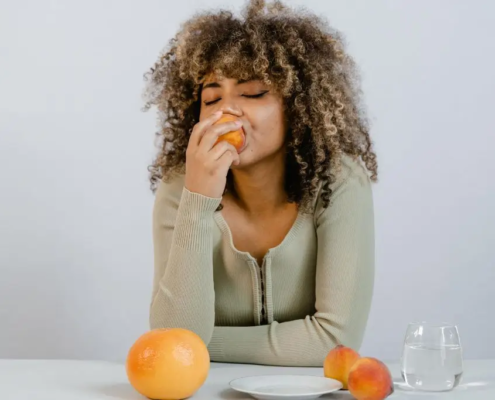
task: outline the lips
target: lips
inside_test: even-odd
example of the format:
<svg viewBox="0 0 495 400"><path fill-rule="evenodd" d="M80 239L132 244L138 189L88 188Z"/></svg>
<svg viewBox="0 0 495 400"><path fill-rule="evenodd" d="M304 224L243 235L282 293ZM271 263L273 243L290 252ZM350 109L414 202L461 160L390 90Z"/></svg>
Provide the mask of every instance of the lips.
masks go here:
<svg viewBox="0 0 495 400"><path fill-rule="evenodd" d="M241 127L243 135L244 135L244 143L242 147L238 150L238 154L239 154L246 148L247 144L247 137L244 127Z"/></svg>

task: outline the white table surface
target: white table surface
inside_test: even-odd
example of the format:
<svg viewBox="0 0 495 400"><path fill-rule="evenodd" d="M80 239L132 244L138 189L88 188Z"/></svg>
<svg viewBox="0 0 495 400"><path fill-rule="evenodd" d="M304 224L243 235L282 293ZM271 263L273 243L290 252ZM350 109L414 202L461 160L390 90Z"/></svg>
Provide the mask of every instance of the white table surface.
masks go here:
<svg viewBox="0 0 495 400"><path fill-rule="evenodd" d="M124 364L99 361L56 360L16 360L0 359L0 400L7 400L129 400L145 400L128 383ZM203 387L189 400L232 400L253 399L248 396L231 390L228 384L232 379L245 376L263 374L298 373L322 376L323 372L322 368L294 368L274 367L234 364L212 364L209 376ZM495 360L467 360L465 364L465 373L460 385L453 391L439 394L431 393L405 392L397 389L389 399L410 399L495 400ZM353 398L348 392L343 391L322 397L321 399L345 400ZM387 363L395 380L399 380L399 364Z"/></svg>

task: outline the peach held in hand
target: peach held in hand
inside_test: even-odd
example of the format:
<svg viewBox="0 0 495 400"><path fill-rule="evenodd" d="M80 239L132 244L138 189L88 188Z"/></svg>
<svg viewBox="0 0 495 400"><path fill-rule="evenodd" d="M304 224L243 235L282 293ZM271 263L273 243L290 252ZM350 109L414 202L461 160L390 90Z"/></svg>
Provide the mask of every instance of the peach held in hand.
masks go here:
<svg viewBox="0 0 495 400"><path fill-rule="evenodd" d="M393 381L389 370L385 364L374 358L361 358L354 363L349 373L348 380L348 387L351 394L358 400L383 400L394 392L393 385Z"/></svg>
<svg viewBox="0 0 495 400"><path fill-rule="evenodd" d="M242 127L236 130L228 132L220 136L217 140L215 144L221 141L226 141L232 144L236 148L238 152L244 147L245 141L245 136ZM229 114L224 114L214 125L227 122L236 121L239 119L234 116Z"/></svg>
<svg viewBox="0 0 495 400"><path fill-rule="evenodd" d="M335 379L343 383L343 389L347 389L349 372L354 363L358 360L360 356L357 352L350 348L342 345L337 345L334 349L330 350L324 361L324 373L325 377Z"/></svg>

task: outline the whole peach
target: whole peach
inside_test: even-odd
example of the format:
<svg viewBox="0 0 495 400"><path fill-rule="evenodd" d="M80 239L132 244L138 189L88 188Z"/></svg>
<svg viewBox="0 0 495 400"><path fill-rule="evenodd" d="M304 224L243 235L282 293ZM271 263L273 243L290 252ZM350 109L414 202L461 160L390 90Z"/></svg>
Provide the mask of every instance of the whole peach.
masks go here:
<svg viewBox="0 0 495 400"><path fill-rule="evenodd" d="M386 398L394 392L393 381L389 370L385 364L375 358L360 358L352 367L349 373L348 380L348 387L351 394L358 400L382 400Z"/></svg>
<svg viewBox="0 0 495 400"><path fill-rule="evenodd" d="M352 366L361 356L353 349L342 345L338 345L328 353L324 361L324 376L330 378L335 379L343 383L343 389L347 389L348 385L348 375Z"/></svg>

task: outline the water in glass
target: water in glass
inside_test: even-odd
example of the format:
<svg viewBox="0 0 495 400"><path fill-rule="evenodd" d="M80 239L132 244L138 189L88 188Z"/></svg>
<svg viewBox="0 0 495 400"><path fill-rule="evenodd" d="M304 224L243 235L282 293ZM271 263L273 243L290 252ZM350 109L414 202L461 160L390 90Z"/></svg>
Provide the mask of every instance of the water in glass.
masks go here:
<svg viewBox="0 0 495 400"><path fill-rule="evenodd" d="M402 375L407 385L415 390L434 391L446 391L451 390L459 384L463 371L462 350L456 326L433 325L425 323L419 324L410 324L406 336L402 358Z"/></svg>

